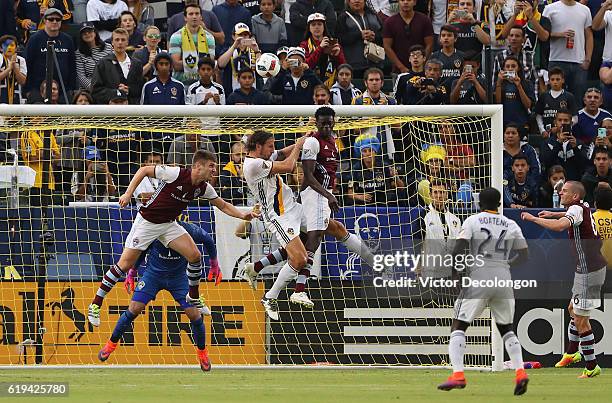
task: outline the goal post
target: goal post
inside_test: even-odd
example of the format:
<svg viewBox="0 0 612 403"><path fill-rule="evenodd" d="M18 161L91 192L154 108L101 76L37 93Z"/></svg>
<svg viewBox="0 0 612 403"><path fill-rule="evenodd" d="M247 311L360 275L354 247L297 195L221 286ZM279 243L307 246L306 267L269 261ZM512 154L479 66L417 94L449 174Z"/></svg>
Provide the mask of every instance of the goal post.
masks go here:
<svg viewBox="0 0 612 403"><path fill-rule="evenodd" d="M245 207L254 201L241 180L242 137L259 129L274 133L276 148L292 144L296 137L315 128L313 118L318 106L217 106L3 105L0 114L0 132L6 135L9 148L16 149L20 164L29 165L37 175L49 168L49 184L15 174L11 155L1 156L8 163L0 169L0 235L0 366L39 363L54 365L96 365L96 355L130 301L119 282L104 301L100 328L93 328L86 322L87 308L107 267L117 260L136 211L136 199L129 208L121 209L115 203L136 169L155 151L169 164L188 165L195 148L215 150L218 160L218 175L213 184L221 196ZM200 289L213 313L205 319L208 345L213 362L226 365L311 364L446 366L449 362L446 352L454 298L423 289L381 288L374 284L377 276L386 281L414 277L415 266L376 272L329 235L320 247L307 288L316 305L312 312L289 305L285 291L279 296L280 322L267 320L259 301L271 284L280 266L267 269L258 290L253 292L240 277L244 264L274 250L276 243L263 226L254 225L244 240L234 234L239 223L201 202L192 204L180 218L199 225L214 236L224 279L219 287L203 281ZM423 216L432 200L431 185L438 178L448 187L449 208L462 220L474 211L474 195L489 185L503 191L503 134L502 105L394 106L335 106L340 161L336 192L342 208L336 219L380 255L401 251L418 254L424 237ZM188 321L169 293L164 291L152 302L124 338L109 363L124 365L190 365L194 354ZM468 331L467 366L500 370L503 359L503 345L487 310ZM48 161L40 156L42 140L53 134ZM301 179L298 170L283 179L297 192ZM18 209L8 204L17 187L20 192ZM49 198L40 197L51 187Z"/></svg>

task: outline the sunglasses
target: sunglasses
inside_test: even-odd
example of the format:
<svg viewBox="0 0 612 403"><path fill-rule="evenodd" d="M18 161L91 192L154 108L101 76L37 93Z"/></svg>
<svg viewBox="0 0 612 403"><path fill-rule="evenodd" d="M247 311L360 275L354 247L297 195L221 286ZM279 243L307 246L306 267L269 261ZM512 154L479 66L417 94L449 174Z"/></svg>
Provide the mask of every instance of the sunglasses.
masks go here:
<svg viewBox="0 0 612 403"><path fill-rule="evenodd" d="M59 22L63 19L59 18L46 18L47 21L52 22Z"/></svg>
<svg viewBox="0 0 612 403"><path fill-rule="evenodd" d="M588 88L585 93L591 92L595 92L601 94L601 90L600 89L595 87L590 87L592 88Z"/></svg>
<svg viewBox="0 0 612 403"><path fill-rule="evenodd" d="M147 34L146 37L150 39L160 39L161 35L159 34Z"/></svg>

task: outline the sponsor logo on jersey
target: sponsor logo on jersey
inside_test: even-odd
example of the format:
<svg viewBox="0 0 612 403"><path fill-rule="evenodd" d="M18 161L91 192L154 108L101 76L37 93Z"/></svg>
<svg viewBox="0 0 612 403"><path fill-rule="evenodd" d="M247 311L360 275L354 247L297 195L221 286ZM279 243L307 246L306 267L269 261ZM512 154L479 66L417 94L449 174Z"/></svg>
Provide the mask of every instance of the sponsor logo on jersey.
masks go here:
<svg viewBox="0 0 612 403"><path fill-rule="evenodd" d="M194 198L197 198L201 193L201 189L199 188L197 188L194 192Z"/></svg>
<svg viewBox="0 0 612 403"><path fill-rule="evenodd" d="M137 246L138 245L140 240L139 239L138 237L135 237L132 242L133 244L133 246Z"/></svg>

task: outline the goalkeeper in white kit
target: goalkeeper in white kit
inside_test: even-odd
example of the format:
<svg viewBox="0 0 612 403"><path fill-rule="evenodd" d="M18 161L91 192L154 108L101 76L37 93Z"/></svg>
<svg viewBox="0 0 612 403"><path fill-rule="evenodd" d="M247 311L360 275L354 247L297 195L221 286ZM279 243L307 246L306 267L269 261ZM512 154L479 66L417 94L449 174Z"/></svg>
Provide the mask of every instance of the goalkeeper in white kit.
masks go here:
<svg viewBox="0 0 612 403"><path fill-rule="evenodd" d="M528 246L520 228L514 221L503 216L498 213L501 195L497 189L487 188L480 193L480 202L481 212L466 218L453 251L453 256L471 254L476 263L468 269L469 281L493 281L497 284L511 281L510 266L525 262L528 258ZM526 392L529 379L524 368L521 345L513 330L513 320L515 304L512 286L497 285L484 287L469 286L462 289L455 303L449 346L449 352L453 373L446 382L439 385L438 389L446 391L457 388L465 388L466 384L463 359L466 349L466 339L465 332L473 320L481 315L482 311L488 306L494 318L513 366L516 372L514 394L521 395ZM511 251L517 252L511 259ZM457 273L455 267L454 278Z"/></svg>

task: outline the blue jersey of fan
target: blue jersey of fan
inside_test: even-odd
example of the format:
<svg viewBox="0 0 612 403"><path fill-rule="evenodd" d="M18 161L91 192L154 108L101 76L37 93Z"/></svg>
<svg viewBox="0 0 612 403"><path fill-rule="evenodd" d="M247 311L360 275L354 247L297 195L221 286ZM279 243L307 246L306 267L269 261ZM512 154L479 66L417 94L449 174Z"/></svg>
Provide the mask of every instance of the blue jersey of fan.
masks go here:
<svg viewBox="0 0 612 403"><path fill-rule="evenodd" d="M132 300L146 304L155 298L158 292L162 290L168 290L178 304L185 308L191 306L184 301L188 291L188 280L186 272L187 262L179 253L164 247L161 242L155 241L142 256L147 258L143 274L139 269L139 279ZM211 236L204 230L195 224L180 222L178 223L185 228L196 244L203 244L210 258L217 258L217 253L215 243ZM136 266L140 265L141 260Z"/></svg>

